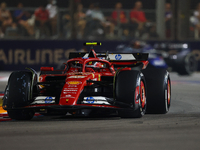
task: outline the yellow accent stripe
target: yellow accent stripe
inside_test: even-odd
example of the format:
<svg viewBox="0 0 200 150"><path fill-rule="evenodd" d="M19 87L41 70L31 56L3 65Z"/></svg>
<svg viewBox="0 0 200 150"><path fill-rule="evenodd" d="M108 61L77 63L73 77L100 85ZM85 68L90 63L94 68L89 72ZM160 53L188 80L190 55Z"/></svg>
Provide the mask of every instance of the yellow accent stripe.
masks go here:
<svg viewBox="0 0 200 150"><path fill-rule="evenodd" d="M102 80L101 79L101 75L99 73L98 77L98 81Z"/></svg>
<svg viewBox="0 0 200 150"><path fill-rule="evenodd" d="M95 42L87 42L84 44L88 46L95 45L99 45L97 44L101 45L101 43Z"/></svg>
<svg viewBox="0 0 200 150"><path fill-rule="evenodd" d="M0 98L0 105L1 107L3 103L3 99L1 98Z"/></svg>
<svg viewBox="0 0 200 150"><path fill-rule="evenodd" d="M6 109L5 111L0 105L0 114L3 113L7 113Z"/></svg>
<svg viewBox="0 0 200 150"><path fill-rule="evenodd" d="M3 101L0 97L0 114L3 113L7 113L7 111L2 108Z"/></svg>

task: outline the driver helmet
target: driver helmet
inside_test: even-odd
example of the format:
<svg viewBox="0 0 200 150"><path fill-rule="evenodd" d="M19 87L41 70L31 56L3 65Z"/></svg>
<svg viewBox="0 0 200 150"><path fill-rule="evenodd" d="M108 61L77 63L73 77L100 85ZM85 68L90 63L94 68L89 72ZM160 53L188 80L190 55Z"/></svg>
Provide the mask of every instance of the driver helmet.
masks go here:
<svg viewBox="0 0 200 150"><path fill-rule="evenodd" d="M97 68L102 68L103 66L104 65L100 62L89 62L86 66L86 67Z"/></svg>

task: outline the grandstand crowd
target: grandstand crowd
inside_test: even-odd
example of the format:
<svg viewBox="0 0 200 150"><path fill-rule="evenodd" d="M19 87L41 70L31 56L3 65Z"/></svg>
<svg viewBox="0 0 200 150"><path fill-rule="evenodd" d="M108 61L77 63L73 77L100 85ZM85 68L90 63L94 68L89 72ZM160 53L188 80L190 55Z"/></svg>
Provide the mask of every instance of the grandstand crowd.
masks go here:
<svg viewBox="0 0 200 150"><path fill-rule="evenodd" d="M143 12L143 5L141 1L136 1L133 5L132 10L123 10L123 4L119 2L116 3L114 8L111 11L107 12L102 9L98 3L91 3L88 8L83 8L83 5L81 3L77 3L76 12L74 15L76 32L76 38L78 39L89 38L87 39L97 38L116 39L127 40L134 37L146 39L154 38L158 38L159 36L156 31L156 26L155 19L147 18L144 10ZM6 38L13 37L17 38L24 37L37 39L40 38L70 38L71 34L72 19L70 13L69 7L67 12L61 13L60 14L59 9L56 4L56 0L50 0L47 5L42 4L37 8L33 10L29 10L23 6L23 3L19 2L14 10L10 10L5 1L0 4L0 38ZM166 31L166 38L171 38L171 21L172 17L171 4L166 2L165 19Z"/></svg>

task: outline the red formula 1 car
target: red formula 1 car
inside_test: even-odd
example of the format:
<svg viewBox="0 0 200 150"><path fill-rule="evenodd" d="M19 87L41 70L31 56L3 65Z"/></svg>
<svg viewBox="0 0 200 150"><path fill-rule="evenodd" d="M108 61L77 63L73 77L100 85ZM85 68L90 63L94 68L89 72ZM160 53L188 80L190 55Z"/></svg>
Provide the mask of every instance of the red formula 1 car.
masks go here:
<svg viewBox="0 0 200 150"><path fill-rule="evenodd" d="M142 54L138 53L134 54L112 54L106 53L97 54L92 47L89 53L70 53L70 60L67 61L65 69L61 71L53 70L53 67L41 67L41 72L38 82L37 73L32 69L28 69L31 71L18 71L11 74L9 78L8 84L5 90L5 95L3 99L3 108L7 110L10 118L20 120L27 120L32 118L35 112L51 115L57 114L64 115L67 113L71 113L73 115L82 115L105 114L117 113L120 117L137 118L141 117L146 113L167 113L169 110L171 99L171 86L169 74L166 70L160 69L145 69L148 64L148 54ZM97 45L100 43L86 43L86 45Z"/></svg>

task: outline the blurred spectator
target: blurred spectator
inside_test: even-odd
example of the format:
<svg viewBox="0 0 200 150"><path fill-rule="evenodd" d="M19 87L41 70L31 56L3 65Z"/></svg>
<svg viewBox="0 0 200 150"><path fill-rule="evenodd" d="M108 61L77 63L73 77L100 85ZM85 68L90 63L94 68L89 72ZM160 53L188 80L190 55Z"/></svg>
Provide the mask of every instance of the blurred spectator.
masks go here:
<svg viewBox="0 0 200 150"><path fill-rule="evenodd" d="M130 28L134 35L135 35L135 31L138 30L141 37L142 33L143 35L144 30L144 26L147 20L145 16L145 14L142 10L142 3L141 1L137 1L134 6L134 7L130 13L131 28L130 26Z"/></svg>
<svg viewBox="0 0 200 150"><path fill-rule="evenodd" d="M196 22L193 23L198 24L199 24L200 20L200 4L199 2L196 8L196 9L193 14L196 19Z"/></svg>
<svg viewBox="0 0 200 150"><path fill-rule="evenodd" d="M18 6L17 4L18 9L14 11L13 15L16 22L17 23L23 27L24 28L25 28L29 35L32 36L34 35L34 26L29 24L28 21L28 20L30 17L31 16L29 12L23 10L23 5L22 3L18 3Z"/></svg>
<svg viewBox="0 0 200 150"><path fill-rule="evenodd" d="M76 19L77 24L78 38L82 38L83 34L84 34L84 30L86 25L86 15L83 11L82 8L83 10L83 5L82 4L78 4L77 8Z"/></svg>
<svg viewBox="0 0 200 150"><path fill-rule="evenodd" d="M129 33L129 30L128 29L124 29L122 35L120 37L121 40L128 40L132 38Z"/></svg>
<svg viewBox="0 0 200 150"><path fill-rule="evenodd" d="M94 3L94 8L91 12L91 20L88 22L87 23L88 27L87 25L87 33L91 33L91 29L95 29L95 30L101 27L101 25L104 29L105 32L107 28L109 28L108 35L108 36L113 37L114 35L114 24L108 21L106 21L106 19L101 11L99 7L99 5L97 2L95 5Z"/></svg>
<svg viewBox="0 0 200 150"><path fill-rule="evenodd" d="M129 35L128 24L128 19L126 17L125 13L122 9L122 5L119 1L117 4L116 2L115 9L112 13L111 18L112 16L112 20L115 26L117 26L122 29L123 29L123 34L124 33L127 33L123 35L126 35L128 33ZM124 30L125 30L127 31L124 32Z"/></svg>
<svg viewBox="0 0 200 150"><path fill-rule="evenodd" d="M115 8L114 12L113 10L111 17L112 15L112 20L113 20L115 25L119 24L117 23L124 24L128 23L128 21L124 12L122 9L122 5L119 1L117 4L116 2Z"/></svg>
<svg viewBox="0 0 200 150"><path fill-rule="evenodd" d="M149 38L158 38L159 36L157 32L156 31L156 25L152 25L154 26L151 26L149 33Z"/></svg>
<svg viewBox="0 0 200 150"><path fill-rule="evenodd" d="M58 2L55 0L50 0L50 3L48 4L46 8L49 12L49 16L51 27L52 35L55 35L56 34L57 24L57 15L58 11L56 3Z"/></svg>
<svg viewBox="0 0 200 150"><path fill-rule="evenodd" d="M12 16L9 10L6 9L7 5L5 2L2 2L0 6L0 24L2 33L0 33L2 38L3 34L4 32L5 34L6 29L8 26L12 26L15 27L15 23L14 25L13 22Z"/></svg>
<svg viewBox="0 0 200 150"><path fill-rule="evenodd" d="M196 36L194 37L199 38L200 28L200 3L198 3L198 4L195 11L194 10L193 15L190 19L190 23L191 22L195 30L194 29L195 35Z"/></svg>
<svg viewBox="0 0 200 150"><path fill-rule="evenodd" d="M71 34L71 16L69 14L69 12L67 13L62 16L62 21L60 29L61 27L61 34L60 32L61 36L64 36L66 38L70 38Z"/></svg>
<svg viewBox="0 0 200 150"><path fill-rule="evenodd" d="M171 21L172 17L171 4L170 3L166 3L165 6L165 21L166 33L166 37L169 38L171 37Z"/></svg>
<svg viewBox="0 0 200 150"><path fill-rule="evenodd" d="M89 17L91 16L92 10L94 9L94 5L95 4L91 3L88 10L86 12L86 16Z"/></svg>
<svg viewBox="0 0 200 150"><path fill-rule="evenodd" d="M91 13L91 17L92 19L100 22L100 23L104 23L106 21L104 16L102 12L99 7L99 4L95 4L94 7L94 8Z"/></svg>
<svg viewBox="0 0 200 150"><path fill-rule="evenodd" d="M40 6L40 7L36 9L34 15L35 13L35 25L39 30L41 35L43 36L48 35L46 36L50 36L50 28L49 11L46 9L45 8L43 4L41 5Z"/></svg>

